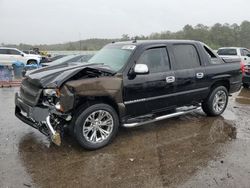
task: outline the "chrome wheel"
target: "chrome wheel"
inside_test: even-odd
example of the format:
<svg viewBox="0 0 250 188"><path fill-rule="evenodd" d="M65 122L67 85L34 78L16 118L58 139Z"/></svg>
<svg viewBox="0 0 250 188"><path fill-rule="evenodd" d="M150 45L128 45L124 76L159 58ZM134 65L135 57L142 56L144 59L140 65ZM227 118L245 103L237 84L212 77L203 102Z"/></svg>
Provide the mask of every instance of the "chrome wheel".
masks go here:
<svg viewBox="0 0 250 188"><path fill-rule="evenodd" d="M227 94L224 92L226 91L220 90L215 94L213 101L213 110L217 113L219 114L220 113L223 111L226 105L227 101Z"/></svg>
<svg viewBox="0 0 250 188"><path fill-rule="evenodd" d="M114 121L112 116L108 111L104 110L97 110L90 114L86 119L83 125L83 135L87 141L88 141L94 144L102 142L108 138L111 134L114 126Z"/></svg>

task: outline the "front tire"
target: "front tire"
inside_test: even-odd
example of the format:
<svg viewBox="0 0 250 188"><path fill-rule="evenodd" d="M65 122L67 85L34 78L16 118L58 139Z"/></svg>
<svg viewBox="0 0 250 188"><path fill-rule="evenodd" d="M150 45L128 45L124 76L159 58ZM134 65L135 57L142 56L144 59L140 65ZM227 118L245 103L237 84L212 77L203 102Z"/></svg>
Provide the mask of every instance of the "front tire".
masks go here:
<svg viewBox="0 0 250 188"><path fill-rule="evenodd" d="M202 104L202 108L205 113L209 116L218 116L222 114L225 110L227 106L228 102L228 93L227 89L223 86L219 86L213 89L213 90L208 97Z"/></svg>
<svg viewBox="0 0 250 188"><path fill-rule="evenodd" d="M89 150L95 150L103 147L107 145L113 140L116 135L118 131L119 123L119 119L117 114L113 107L107 104L102 103L98 103L88 107L82 111L78 117L77 118L75 124L74 133L77 140L82 147Z"/></svg>

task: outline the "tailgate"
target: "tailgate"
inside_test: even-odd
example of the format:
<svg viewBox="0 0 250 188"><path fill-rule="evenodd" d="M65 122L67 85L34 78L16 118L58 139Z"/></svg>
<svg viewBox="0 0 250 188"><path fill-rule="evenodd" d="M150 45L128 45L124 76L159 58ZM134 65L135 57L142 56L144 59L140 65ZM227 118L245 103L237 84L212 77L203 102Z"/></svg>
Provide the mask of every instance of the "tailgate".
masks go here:
<svg viewBox="0 0 250 188"><path fill-rule="evenodd" d="M222 58L225 63L240 63L241 61L241 59L239 58L234 58L224 57Z"/></svg>

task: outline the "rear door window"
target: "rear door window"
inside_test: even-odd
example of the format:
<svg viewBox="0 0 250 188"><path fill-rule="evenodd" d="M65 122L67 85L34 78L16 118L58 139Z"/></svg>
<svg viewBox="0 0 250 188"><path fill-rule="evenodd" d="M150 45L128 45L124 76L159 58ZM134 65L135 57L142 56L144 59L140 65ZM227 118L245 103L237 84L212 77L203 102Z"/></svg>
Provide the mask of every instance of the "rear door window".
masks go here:
<svg viewBox="0 0 250 188"><path fill-rule="evenodd" d="M166 48L162 47L164 48L157 48L149 49L143 52L143 53L140 57L137 62L137 64L145 64L148 66L150 73L155 73L168 71L170 68L170 66L168 54Z"/></svg>
<svg viewBox="0 0 250 188"><path fill-rule="evenodd" d="M173 46L173 50L175 61L175 67L177 70L186 69L190 69L201 66L198 54L196 49L193 45L189 44L176 44Z"/></svg>
<svg viewBox="0 0 250 188"><path fill-rule="evenodd" d="M21 53L20 52L16 50L10 49L9 52L11 55L20 55Z"/></svg>
<svg viewBox="0 0 250 188"><path fill-rule="evenodd" d="M8 49L0 49L0 54L9 54L9 53Z"/></svg>

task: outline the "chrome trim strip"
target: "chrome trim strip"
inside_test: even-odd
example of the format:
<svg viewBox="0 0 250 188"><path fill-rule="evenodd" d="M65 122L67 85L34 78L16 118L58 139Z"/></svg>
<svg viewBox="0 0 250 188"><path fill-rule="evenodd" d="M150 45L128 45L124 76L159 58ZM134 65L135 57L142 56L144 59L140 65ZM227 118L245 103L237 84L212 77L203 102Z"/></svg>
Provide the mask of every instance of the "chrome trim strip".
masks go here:
<svg viewBox="0 0 250 188"><path fill-rule="evenodd" d="M164 98L169 97L171 97L175 95L189 94L190 93L202 91L209 89L209 87L205 87L207 88L201 88L187 91L183 91L181 92L175 93L164 95L153 97L138 99L129 101L125 101L124 103L125 105L130 104L141 102L143 102L153 100Z"/></svg>
<svg viewBox="0 0 250 188"><path fill-rule="evenodd" d="M147 101L148 98L141 98L143 99L138 99L130 101L124 102L124 104L131 104L141 102Z"/></svg>

